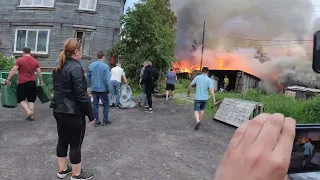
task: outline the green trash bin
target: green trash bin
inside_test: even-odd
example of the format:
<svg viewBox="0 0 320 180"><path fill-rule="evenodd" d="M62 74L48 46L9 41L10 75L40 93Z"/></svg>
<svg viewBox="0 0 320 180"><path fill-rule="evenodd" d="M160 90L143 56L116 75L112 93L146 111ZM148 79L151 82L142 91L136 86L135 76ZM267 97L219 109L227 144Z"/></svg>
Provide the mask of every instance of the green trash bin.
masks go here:
<svg viewBox="0 0 320 180"><path fill-rule="evenodd" d="M1 96L2 106L6 108L13 108L17 107L17 101L16 88L14 87L10 87L6 85L3 85L1 88Z"/></svg>
<svg viewBox="0 0 320 180"><path fill-rule="evenodd" d="M37 87L37 95L39 99L41 102L42 103L46 103L50 101L51 101L52 98L51 95L48 90L46 86L44 85L46 84L39 84Z"/></svg>

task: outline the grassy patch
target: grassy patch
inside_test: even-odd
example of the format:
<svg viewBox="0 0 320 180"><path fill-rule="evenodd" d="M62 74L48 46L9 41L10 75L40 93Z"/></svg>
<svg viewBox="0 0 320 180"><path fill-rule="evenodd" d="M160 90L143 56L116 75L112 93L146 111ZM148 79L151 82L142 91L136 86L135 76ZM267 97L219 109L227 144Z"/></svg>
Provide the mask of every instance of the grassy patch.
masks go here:
<svg viewBox="0 0 320 180"><path fill-rule="evenodd" d="M248 100L252 101L261 102L264 104L264 108L265 112L270 113L281 113L288 117L291 117L297 120L297 122L301 124L304 123L320 123L320 98L318 97L306 100L299 100L288 97L282 94L267 94L264 92L259 90L255 90L251 89L248 93L221 92L216 92L216 101L222 100L225 98L236 98ZM181 80L176 86L177 88L177 92L186 92L187 87L190 82L185 80ZM212 99L210 99L206 108L206 112L213 116L218 109L212 107ZM174 101L178 103L178 101Z"/></svg>

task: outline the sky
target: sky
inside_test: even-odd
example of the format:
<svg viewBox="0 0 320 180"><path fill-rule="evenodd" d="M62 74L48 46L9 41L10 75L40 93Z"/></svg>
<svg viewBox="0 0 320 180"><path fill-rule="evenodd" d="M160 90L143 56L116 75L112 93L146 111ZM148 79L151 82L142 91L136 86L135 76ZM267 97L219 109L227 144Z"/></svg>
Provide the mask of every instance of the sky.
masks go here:
<svg viewBox="0 0 320 180"><path fill-rule="evenodd" d="M135 3L139 2L137 1L139 0L127 0L125 7L125 11L126 11L128 7L132 7L134 4Z"/></svg>

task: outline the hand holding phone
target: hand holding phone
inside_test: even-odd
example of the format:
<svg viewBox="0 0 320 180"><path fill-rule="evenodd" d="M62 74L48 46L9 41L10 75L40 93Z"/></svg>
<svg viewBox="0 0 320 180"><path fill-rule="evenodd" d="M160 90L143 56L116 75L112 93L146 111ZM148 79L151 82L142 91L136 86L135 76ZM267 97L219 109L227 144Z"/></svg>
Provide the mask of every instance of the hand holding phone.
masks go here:
<svg viewBox="0 0 320 180"><path fill-rule="evenodd" d="M288 168L289 167L293 141L295 136L295 129L296 123L294 119L290 118L286 118L281 114L260 114L252 120L245 121L236 131L223 158L222 158L220 166L217 171L215 176L215 180L243 179L248 180L253 180L257 179L264 180L284 180L287 174Z"/></svg>

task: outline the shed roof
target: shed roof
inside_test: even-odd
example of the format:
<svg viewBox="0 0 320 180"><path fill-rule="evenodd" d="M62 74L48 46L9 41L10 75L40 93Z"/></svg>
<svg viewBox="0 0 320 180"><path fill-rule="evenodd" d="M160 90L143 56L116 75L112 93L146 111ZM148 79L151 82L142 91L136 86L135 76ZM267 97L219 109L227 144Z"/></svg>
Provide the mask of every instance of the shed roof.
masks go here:
<svg viewBox="0 0 320 180"><path fill-rule="evenodd" d="M223 72L223 71L232 72L242 72L246 75L254 78L258 80L262 80L260 78L254 75L241 70L224 70L214 69L210 69L210 71Z"/></svg>
<svg viewBox="0 0 320 180"><path fill-rule="evenodd" d="M320 93L320 89L310 88L305 87L296 85L292 86L290 86L285 89L288 90L293 90L298 91L309 92Z"/></svg>

